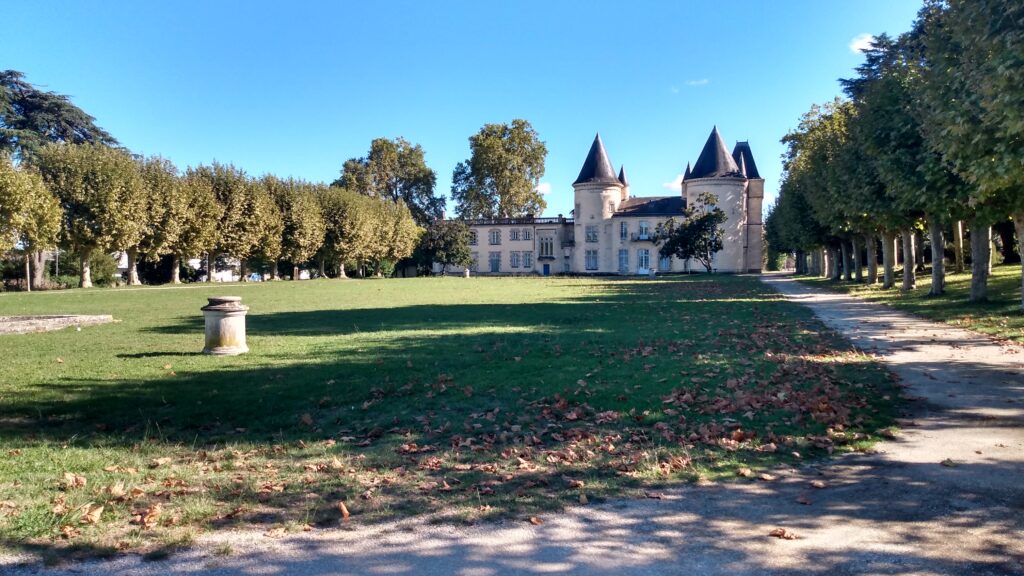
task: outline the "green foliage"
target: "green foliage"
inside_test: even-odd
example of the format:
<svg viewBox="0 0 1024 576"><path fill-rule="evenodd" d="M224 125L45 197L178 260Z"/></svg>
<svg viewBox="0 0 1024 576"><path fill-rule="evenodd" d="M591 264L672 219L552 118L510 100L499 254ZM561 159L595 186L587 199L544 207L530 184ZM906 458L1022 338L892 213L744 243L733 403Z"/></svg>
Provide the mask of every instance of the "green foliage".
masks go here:
<svg viewBox="0 0 1024 576"><path fill-rule="evenodd" d="M113 286L120 278L117 262L113 255L97 248L89 254L87 260L89 265L92 283L97 286L102 287ZM82 271L79 259L72 257L66 258L62 256L60 262L60 275L55 278L56 283L65 287L73 287L78 285Z"/></svg>
<svg viewBox="0 0 1024 576"><path fill-rule="evenodd" d="M34 171L25 167L17 168L12 165L10 157L0 154L0 254L14 248L17 243L29 251L41 250L53 247L57 240L60 224L60 206L56 198L49 192L40 176Z"/></svg>
<svg viewBox="0 0 1024 576"><path fill-rule="evenodd" d="M527 120L517 119L510 124L487 124L476 134L470 137L471 158L457 165L453 173L452 198L456 201L458 214L464 219L517 217L533 214L540 214L547 205L543 197L536 189L544 173L544 163L547 152L546 147Z"/></svg>
<svg viewBox="0 0 1024 576"><path fill-rule="evenodd" d="M379 138L372 140L370 151L366 157L349 159L344 164L341 175L332 185L347 188L371 197L388 199L394 202L402 201L408 206L415 220L419 225L424 226L443 215L445 204L444 196L435 195L436 173L426 165L422 147L418 144L413 144L400 137L394 140Z"/></svg>
<svg viewBox="0 0 1024 576"><path fill-rule="evenodd" d="M213 182L206 171L190 170L179 181L177 189L186 210L179 223L180 228L176 237L166 245L167 251L181 259L201 256L214 248L218 239L220 222L223 216L223 207L218 203L213 188Z"/></svg>
<svg viewBox="0 0 1024 576"><path fill-rule="evenodd" d="M0 152L6 152L20 159L29 159L47 143L59 142L76 144L95 143L113 146L118 144L117 140L104 130L96 126L93 118L74 105L67 96L40 90L24 80L24 74L14 70L0 71Z"/></svg>
<svg viewBox="0 0 1024 576"><path fill-rule="evenodd" d="M660 246L659 253L663 256L670 256L683 260L695 259L703 265L710 274L712 270L714 254L723 249L723 225L726 220L725 212L716 206L717 197L705 191L699 195L695 202L684 210L682 222L677 222L673 217L658 226L655 237L655 243Z"/></svg>
<svg viewBox="0 0 1024 576"><path fill-rule="evenodd" d="M194 199L182 189L182 183L176 167L169 160L156 156L139 159L139 170L144 186L144 198L145 206L144 219L145 227L142 238L139 243L139 253L151 261L157 261L161 255L170 253L179 242L182 235L188 231L187 221L194 207L189 204Z"/></svg>
<svg viewBox="0 0 1024 576"><path fill-rule="evenodd" d="M471 261L471 252L469 243L470 235L469 228L464 222L456 220L444 220L433 223L423 234L417 247L417 259L427 268L433 263L441 264L443 275L447 266L468 266Z"/></svg>
<svg viewBox="0 0 1024 576"><path fill-rule="evenodd" d="M258 207L259 200L245 172L229 164L225 165L215 162L210 166L201 165L187 170L187 178L202 181L210 188L217 203L220 207L215 240L211 250L217 253L228 254L243 261L256 251L259 241L265 236L265 231L250 211Z"/></svg>
<svg viewBox="0 0 1024 576"><path fill-rule="evenodd" d="M244 259L249 256L255 256L270 261L275 261L281 257L284 227L284 220L282 212L267 185L267 180L249 181L246 191L246 210L243 215L242 224L243 228L253 236L254 243L247 256L239 256Z"/></svg>
<svg viewBox="0 0 1024 576"><path fill-rule="evenodd" d="M262 180L266 188L274 199L282 216L282 224L281 257L296 264L304 263L310 260L324 244L326 225L318 198L323 194L324 187L293 179L280 180L272 176L264 176Z"/></svg>
<svg viewBox="0 0 1024 576"><path fill-rule="evenodd" d="M145 188L135 160L126 152L98 144L48 144L39 150L34 160L49 188L60 201L63 214L63 233L65 246L80 258L98 249L111 252L127 250L137 246L143 237L147 222L140 214L146 214ZM89 278L83 274L82 285L88 288Z"/></svg>

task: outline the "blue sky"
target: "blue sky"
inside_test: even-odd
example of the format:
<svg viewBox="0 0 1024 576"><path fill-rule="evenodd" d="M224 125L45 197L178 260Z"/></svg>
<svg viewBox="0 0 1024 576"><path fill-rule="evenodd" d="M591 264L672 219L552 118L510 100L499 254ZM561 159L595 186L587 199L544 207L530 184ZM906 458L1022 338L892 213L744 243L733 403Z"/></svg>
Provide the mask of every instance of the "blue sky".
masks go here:
<svg viewBox="0 0 1024 576"><path fill-rule="evenodd" d="M596 132L600 132L613 163L626 165L634 196L677 194L667 187L697 155L714 124L731 147L736 140L749 140L771 199L779 186L781 138L811 105L839 95L838 78L849 76L863 57L850 48L856 36L907 31L921 3L917 0L830 0L625 2L577 1L261 2L256 1L8 2L4 3L4 34L0 42L0 68L23 71L31 82L68 95L133 152L164 155L182 167L216 160L233 163L253 174L270 173L328 182L336 178L344 159L365 155L373 138L402 136L425 147L427 163L438 173L438 191L449 196L452 168L469 155L468 138L486 123L529 119L549 148L544 182L549 215L570 212L572 185Z"/></svg>

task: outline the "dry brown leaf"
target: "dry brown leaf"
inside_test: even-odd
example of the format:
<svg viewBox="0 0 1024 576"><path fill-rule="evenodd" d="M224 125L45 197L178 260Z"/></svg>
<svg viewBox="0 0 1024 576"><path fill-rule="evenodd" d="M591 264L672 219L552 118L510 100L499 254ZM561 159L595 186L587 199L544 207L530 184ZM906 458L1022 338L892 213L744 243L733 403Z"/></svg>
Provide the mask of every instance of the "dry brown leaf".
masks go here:
<svg viewBox="0 0 1024 576"><path fill-rule="evenodd" d="M543 520L538 517L534 516L529 517L529 522L534 525L538 525L538 526L543 524Z"/></svg>
<svg viewBox="0 0 1024 576"><path fill-rule="evenodd" d="M82 475L70 472L64 472L63 476L64 488L69 489L81 488L87 486L87 479Z"/></svg>
<svg viewBox="0 0 1024 576"><path fill-rule="evenodd" d="M350 513L344 501L339 501L337 507L342 516L343 523L348 523L350 515Z"/></svg>
<svg viewBox="0 0 1024 576"><path fill-rule="evenodd" d="M314 423L312 416L308 413L304 413L300 418L300 422L304 425L308 427L313 427Z"/></svg>
<svg viewBox="0 0 1024 576"><path fill-rule="evenodd" d="M797 502L803 505L809 505L811 504L811 500L805 495L801 494L796 499Z"/></svg>
<svg viewBox="0 0 1024 576"><path fill-rule="evenodd" d="M811 487L818 489L823 489L827 487L827 483L825 481L819 480L813 480L809 483Z"/></svg>
<svg viewBox="0 0 1024 576"><path fill-rule="evenodd" d="M63 364L64 362L63 358L57 356L56 361L59 364Z"/></svg>
<svg viewBox="0 0 1024 576"><path fill-rule="evenodd" d="M105 488L105 492L106 491L114 498L123 498L126 494L123 481L120 481L116 483Z"/></svg>
<svg viewBox="0 0 1024 576"><path fill-rule="evenodd" d="M588 499L585 493L581 492L580 491L579 498L579 504L584 505L588 504Z"/></svg>
<svg viewBox="0 0 1024 576"><path fill-rule="evenodd" d="M264 536L274 538L278 538L283 537L286 533L285 528L281 527L276 527L264 533Z"/></svg>
<svg viewBox="0 0 1024 576"><path fill-rule="evenodd" d="M136 512L133 516L131 523L140 525L147 529L155 527L159 521L162 511L162 506L160 503L156 503L146 509L138 512Z"/></svg>
<svg viewBox="0 0 1024 576"><path fill-rule="evenodd" d="M794 540L800 538L797 534L789 530L782 528L775 528L768 533L768 535L774 537L787 540Z"/></svg>
<svg viewBox="0 0 1024 576"><path fill-rule="evenodd" d="M344 468L344 464L336 457L333 457L330 463L329 462L329 467L334 470L341 470Z"/></svg>
<svg viewBox="0 0 1024 576"><path fill-rule="evenodd" d="M85 524L98 524L100 521L104 507L103 505L94 505L91 502L83 507L83 514L80 519L80 523Z"/></svg>
<svg viewBox="0 0 1024 576"><path fill-rule="evenodd" d="M737 475L744 477L752 477L754 473L750 468L742 467L736 470Z"/></svg>
<svg viewBox="0 0 1024 576"><path fill-rule="evenodd" d="M67 539L71 539L77 537L80 533L80 529L71 525L64 525L60 527L60 532L62 536Z"/></svg>
<svg viewBox="0 0 1024 576"><path fill-rule="evenodd" d="M951 468L959 466L959 464L951 459L949 458L948 458L940 462L941 465L945 467L949 467Z"/></svg>
<svg viewBox="0 0 1024 576"><path fill-rule="evenodd" d="M65 499L63 495L59 495L53 499L53 505L51 511L54 515L63 516L67 514L69 510L66 504Z"/></svg>
<svg viewBox="0 0 1024 576"><path fill-rule="evenodd" d="M173 460L169 457L160 457L154 459L150 461L149 466L151 468L157 468L168 464Z"/></svg>
<svg viewBox="0 0 1024 576"><path fill-rule="evenodd" d="M760 480L765 481L773 481L777 479L777 476L772 474L766 473L761 473L758 477Z"/></svg>

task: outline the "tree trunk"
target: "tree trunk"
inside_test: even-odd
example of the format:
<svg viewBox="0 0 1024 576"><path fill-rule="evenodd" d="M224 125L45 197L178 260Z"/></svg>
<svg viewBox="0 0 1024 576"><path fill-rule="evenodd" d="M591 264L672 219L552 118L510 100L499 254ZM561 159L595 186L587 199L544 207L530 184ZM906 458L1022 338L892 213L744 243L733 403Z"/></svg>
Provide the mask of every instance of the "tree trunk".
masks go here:
<svg viewBox="0 0 1024 576"><path fill-rule="evenodd" d="M247 282L247 263L245 259L239 259L239 276L241 277L238 279L242 282Z"/></svg>
<svg viewBox="0 0 1024 576"><path fill-rule="evenodd" d="M1024 211L1013 215L1017 237L1018 251L1021 256L1022 263L1021 266L1022 270L1021 279L1021 307L1023 312L1024 310Z"/></svg>
<svg viewBox="0 0 1024 576"><path fill-rule="evenodd" d="M126 250L126 255L128 270L128 284L134 286L141 285L136 264L138 257L138 251L137 247L133 247Z"/></svg>
<svg viewBox="0 0 1024 576"><path fill-rule="evenodd" d="M339 274L338 278L341 279L347 279L348 277L346 274L345 265L344 261L340 261L339 266Z"/></svg>
<svg viewBox="0 0 1024 576"><path fill-rule="evenodd" d="M830 256L832 267L830 279L833 281L837 281L841 280L841 264L840 260L841 252L839 248L833 247L830 250Z"/></svg>
<svg viewBox="0 0 1024 576"><path fill-rule="evenodd" d="M31 257L27 251L24 258L24 264L25 282L26 292L31 292L31 268L30 263L31 261Z"/></svg>
<svg viewBox="0 0 1024 576"><path fill-rule="evenodd" d="M89 255L87 254L84 256L80 257L80 288L92 288L91 271L89 261Z"/></svg>
<svg viewBox="0 0 1024 576"><path fill-rule="evenodd" d="M865 238L865 244L868 268L867 284L872 285L876 284L878 277L877 254L877 243L874 234L868 234Z"/></svg>
<svg viewBox="0 0 1024 576"><path fill-rule="evenodd" d="M171 275L170 280L171 284L180 284L180 271L181 263L180 256L176 255L172 255L172 260Z"/></svg>
<svg viewBox="0 0 1024 576"><path fill-rule="evenodd" d="M215 271L215 258L212 253L213 252L208 252L206 256L207 283L211 283L214 281Z"/></svg>
<svg viewBox="0 0 1024 576"><path fill-rule="evenodd" d="M909 228L902 231L903 247L903 282L900 290L906 291L913 290L916 284L915 263L915 238L914 231Z"/></svg>
<svg viewBox="0 0 1024 576"><path fill-rule="evenodd" d="M38 289L46 284L46 261L45 252L41 251L34 251L30 252L31 260L32 286Z"/></svg>
<svg viewBox="0 0 1024 576"><path fill-rule="evenodd" d="M969 301L976 302L987 300L987 281L989 273L991 245L991 228L982 224L977 220L973 220L970 227L971 233L970 239L972 260L971 267L972 274Z"/></svg>
<svg viewBox="0 0 1024 576"><path fill-rule="evenodd" d="M938 296L944 293L944 279L945 275L944 262L944 249L945 245L943 224L936 218L933 217L928 219L929 221L932 265L931 284L929 296Z"/></svg>
<svg viewBox="0 0 1024 576"><path fill-rule="evenodd" d="M319 277L326 277L325 268L325 260L322 256L319 260ZM344 276L344 267L342 262L342 276Z"/></svg>
<svg viewBox="0 0 1024 576"><path fill-rule="evenodd" d="M919 231L915 231L914 236L914 246L915 250L914 255L914 261L916 265L915 271L922 274L925 270L925 261L923 247L923 233Z"/></svg>
<svg viewBox="0 0 1024 576"><path fill-rule="evenodd" d="M852 260L850 252L850 243L847 241L841 241L840 245L843 273L843 279L848 282L853 280L852 269Z"/></svg>
<svg viewBox="0 0 1024 576"><path fill-rule="evenodd" d="M958 273L963 273L965 270L965 266L963 240L963 220L956 220L953 225L954 246L955 272Z"/></svg>
<svg viewBox="0 0 1024 576"><path fill-rule="evenodd" d="M894 240L894 233L887 231L883 231L882 236L883 262L883 278L882 289L891 289L894 284L894 273L896 254Z"/></svg>
<svg viewBox="0 0 1024 576"><path fill-rule="evenodd" d="M270 280L279 280L279 263L274 259L271 263Z"/></svg>
<svg viewBox="0 0 1024 576"><path fill-rule="evenodd" d="M293 265L292 276L292 281L298 281L300 278L300 270L299 266L295 265Z"/></svg>
<svg viewBox="0 0 1024 576"><path fill-rule="evenodd" d="M853 263L854 277L857 283L863 283L863 273L861 257L861 247L858 242L856 236L851 238L852 255Z"/></svg>

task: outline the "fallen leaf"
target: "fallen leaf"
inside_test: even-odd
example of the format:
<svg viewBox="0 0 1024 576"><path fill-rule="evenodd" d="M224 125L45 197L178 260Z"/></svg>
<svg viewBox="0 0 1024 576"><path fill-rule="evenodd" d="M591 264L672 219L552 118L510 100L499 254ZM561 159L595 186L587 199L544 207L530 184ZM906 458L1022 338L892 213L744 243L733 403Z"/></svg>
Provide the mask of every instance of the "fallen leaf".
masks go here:
<svg viewBox="0 0 1024 576"><path fill-rule="evenodd" d="M956 462L949 458L946 459L940 462L941 465L945 467L949 467L951 468L959 466L959 463Z"/></svg>
<svg viewBox="0 0 1024 576"><path fill-rule="evenodd" d="M56 361L59 364L63 364L64 362L63 358L57 356Z"/></svg>
<svg viewBox="0 0 1024 576"><path fill-rule="evenodd" d="M339 501L337 506L342 516L343 523L348 523L350 515L350 513L344 501Z"/></svg>
<svg viewBox="0 0 1024 576"><path fill-rule="evenodd" d="M334 470L340 470L344 468L343 463L335 456L329 464L330 468Z"/></svg>
<svg viewBox="0 0 1024 576"><path fill-rule="evenodd" d="M579 497L579 502L582 506L588 504L588 500L586 494L582 492L580 492Z"/></svg>
<svg viewBox="0 0 1024 576"><path fill-rule="evenodd" d="M64 525L60 527L60 532L62 536L67 539L71 539L77 537L80 533L80 529L71 525Z"/></svg>
<svg viewBox="0 0 1024 576"><path fill-rule="evenodd" d="M279 538L284 536L286 532L284 527L276 527L264 533L264 536L274 538Z"/></svg>
<svg viewBox="0 0 1024 576"><path fill-rule="evenodd" d="M653 499L659 499L659 500L664 498L664 494L657 492L653 492L645 491L644 494L646 498Z"/></svg>
<svg viewBox="0 0 1024 576"><path fill-rule="evenodd" d="M87 479L82 475L70 472L64 472L63 477L65 489L71 489L85 487L87 484Z"/></svg>
<svg viewBox="0 0 1024 576"><path fill-rule="evenodd" d="M83 508L83 514L80 519L80 523L85 524L98 524L100 521L104 507L103 505L94 505L90 503Z"/></svg>
<svg viewBox="0 0 1024 576"><path fill-rule="evenodd" d="M162 513L162 505L159 503L155 503L147 509L134 513L130 523L140 525L147 529L152 528L156 526Z"/></svg>
<svg viewBox="0 0 1024 576"><path fill-rule="evenodd" d="M305 426L312 427L314 423L312 416L308 413L304 413L300 418L300 422Z"/></svg>
<svg viewBox="0 0 1024 576"><path fill-rule="evenodd" d="M768 535L774 537L787 540L794 540L799 538L799 536L793 532L789 530L782 528L775 528L768 533Z"/></svg>
<svg viewBox="0 0 1024 576"><path fill-rule="evenodd" d="M811 487L818 489L823 489L827 487L828 486L826 482L821 480L813 480L809 483Z"/></svg>
<svg viewBox="0 0 1024 576"><path fill-rule="evenodd" d="M173 460L169 457L160 457L150 461L149 466L151 468L157 468L164 465L168 464Z"/></svg>
<svg viewBox="0 0 1024 576"><path fill-rule="evenodd" d="M534 516L529 517L529 522L534 525L538 525L538 526L543 524L543 520L538 517Z"/></svg>
<svg viewBox="0 0 1024 576"><path fill-rule="evenodd" d="M801 494L796 499L797 502L803 505L809 505L811 504L811 500L805 495Z"/></svg>
<svg viewBox="0 0 1024 576"><path fill-rule="evenodd" d="M759 475L758 474L758 478L763 481L773 481L777 479L777 476L772 474L767 473L763 473Z"/></svg>
<svg viewBox="0 0 1024 576"><path fill-rule="evenodd" d="M744 477L753 477L753 472L750 468L742 467L736 470L737 475Z"/></svg>

